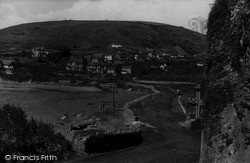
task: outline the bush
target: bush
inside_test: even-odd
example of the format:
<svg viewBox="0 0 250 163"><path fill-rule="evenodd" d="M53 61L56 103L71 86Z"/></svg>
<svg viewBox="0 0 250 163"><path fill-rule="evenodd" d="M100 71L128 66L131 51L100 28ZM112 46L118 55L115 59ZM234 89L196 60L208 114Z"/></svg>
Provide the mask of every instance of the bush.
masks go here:
<svg viewBox="0 0 250 163"><path fill-rule="evenodd" d="M102 133L88 137L85 143L85 152L90 153L101 153L113 151L127 148L129 147L138 145L142 143L143 139L140 132L138 131L139 132L123 133Z"/></svg>
<svg viewBox="0 0 250 163"><path fill-rule="evenodd" d="M0 162L3 162L4 156L8 154L8 155L17 153L25 155L55 155L59 159L68 159L69 154L73 152L72 148L71 143L67 140L60 134L54 132L52 125L43 122L32 119L34 118L28 119L25 113L21 108L8 105L4 105L0 110Z"/></svg>

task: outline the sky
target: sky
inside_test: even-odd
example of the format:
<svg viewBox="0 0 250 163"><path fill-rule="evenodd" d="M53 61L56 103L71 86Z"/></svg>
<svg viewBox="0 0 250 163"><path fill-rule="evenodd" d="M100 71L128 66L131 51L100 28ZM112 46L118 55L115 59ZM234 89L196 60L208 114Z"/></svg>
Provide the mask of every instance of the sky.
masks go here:
<svg viewBox="0 0 250 163"><path fill-rule="evenodd" d="M201 16L206 20L214 0L0 0L0 29L15 25L32 22L37 22L46 21L71 19L72 20L105 20L148 21L164 23L177 26L182 26L189 29L188 23L191 18L195 18Z"/></svg>

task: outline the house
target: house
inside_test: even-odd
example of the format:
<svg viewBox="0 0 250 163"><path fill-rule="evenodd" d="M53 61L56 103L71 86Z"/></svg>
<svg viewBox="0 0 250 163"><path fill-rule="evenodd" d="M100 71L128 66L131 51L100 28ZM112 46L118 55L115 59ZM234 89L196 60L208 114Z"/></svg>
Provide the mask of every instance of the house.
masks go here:
<svg viewBox="0 0 250 163"><path fill-rule="evenodd" d="M114 74L115 72L115 68L113 67L107 67L106 69L106 73L109 74Z"/></svg>
<svg viewBox="0 0 250 163"><path fill-rule="evenodd" d="M122 69L121 74L131 74L132 73L132 69L131 66L123 66Z"/></svg>
<svg viewBox="0 0 250 163"><path fill-rule="evenodd" d="M152 53L148 53L147 56L148 58L152 58L153 56L153 54Z"/></svg>
<svg viewBox="0 0 250 163"><path fill-rule="evenodd" d="M204 66L203 62L198 62L195 64L199 67L203 67Z"/></svg>
<svg viewBox="0 0 250 163"><path fill-rule="evenodd" d="M139 59L139 55L137 53L134 57L135 60L138 60Z"/></svg>
<svg viewBox="0 0 250 163"><path fill-rule="evenodd" d="M186 50L183 50L180 46L176 45L176 47L175 45L173 49L178 53L178 57L181 58L187 57L190 55L184 51Z"/></svg>
<svg viewBox="0 0 250 163"><path fill-rule="evenodd" d="M104 57L104 61L112 61L113 59L113 55L111 54L105 54Z"/></svg>
<svg viewBox="0 0 250 163"><path fill-rule="evenodd" d="M83 64L82 59L71 59L70 61L69 59L67 66L66 65L66 70L71 71L83 71Z"/></svg>
<svg viewBox="0 0 250 163"><path fill-rule="evenodd" d="M170 57L170 54L165 52L161 54L163 55L161 56L166 57Z"/></svg>
<svg viewBox="0 0 250 163"><path fill-rule="evenodd" d="M118 44L111 44L111 47L114 48L119 48L124 47L122 45Z"/></svg>
<svg viewBox="0 0 250 163"><path fill-rule="evenodd" d="M13 70L14 66L13 68L14 60L2 60L3 67L5 71L5 73L10 75L13 74Z"/></svg>
<svg viewBox="0 0 250 163"><path fill-rule="evenodd" d="M35 58L43 57L47 57L47 56L49 53L49 51L43 47L35 47L31 50L32 54L32 57Z"/></svg>
<svg viewBox="0 0 250 163"><path fill-rule="evenodd" d="M87 67L87 71L90 72L98 74L103 74L105 69L104 70L105 65L104 64L100 62L100 63L95 62L92 62L88 63Z"/></svg>
<svg viewBox="0 0 250 163"><path fill-rule="evenodd" d="M98 62L102 62L103 60L104 54L102 53L96 53L98 54L93 54L91 60L91 62L98 63Z"/></svg>
<svg viewBox="0 0 250 163"><path fill-rule="evenodd" d="M160 68L164 71L167 71L168 67L167 64L163 64L161 66L160 64Z"/></svg>

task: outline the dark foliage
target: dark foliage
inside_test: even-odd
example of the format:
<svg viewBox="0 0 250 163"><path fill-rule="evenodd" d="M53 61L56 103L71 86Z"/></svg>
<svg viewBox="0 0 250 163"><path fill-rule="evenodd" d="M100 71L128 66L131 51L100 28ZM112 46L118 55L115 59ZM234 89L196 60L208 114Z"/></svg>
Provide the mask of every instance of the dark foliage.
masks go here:
<svg viewBox="0 0 250 163"><path fill-rule="evenodd" d="M25 155L42 155L40 154L47 155L45 154L51 155L55 155L59 159L66 159L70 156L68 155L73 152L72 148L71 143L67 140L59 133L55 133L53 127L49 124L43 122L32 119L34 118L28 119L25 113L21 108L8 105L4 105L0 110L0 162L3 162L4 156L8 154L8 155L17 153Z"/></svg>
<svg viewBox="0 0 250 163"><path fill-rule="evenodd" d="M205 90L204 105L202 118L203 122L204 139L206 146L204 153L204 162L245 162L246 145L245 143L248 135L244 133L243 129L248 127L249 122L248 117L245 113L249 110L249 106L241 104L246 104L245 98L249 93L246 88L248 84L243 70L245 69L244 65L242 64L249 55L249 32L248 34L250 17L249 8L250 4L249 1L233 0L216 0L209 15L207 38L208 40L208 46L206 60L206 72L205 70L206 79L204 82Z"/></svg>
<svg viewBox="0 0 250 163"><path fill-rule="evenodd" d="M54 71L50 65L46 63L38 65L35 69L34 67L34 71L32 75L32 82L42 82L51 80L53 76L53 71Z"/></svg>
<svg viewBox="0 0 250 163"><path fill-rule="evenodd" d="M132 146L136 146L141 144L143 140L143 138L140 133L141 132L133 132L129 133L102 133L95 135L90 136L86 141L85 148L85 152L90 153L103 153L118 150L131 147Z"/></svg>
<svg viewBox="0 0 250 163"><path fill-rule="evenodd" d="M72 54L71 53L70 49L68 48L63 48L63 50L52 53L51 52L48 56L50 60L57 64L58 63L63 59L65 59L69 60Z"/></svg>

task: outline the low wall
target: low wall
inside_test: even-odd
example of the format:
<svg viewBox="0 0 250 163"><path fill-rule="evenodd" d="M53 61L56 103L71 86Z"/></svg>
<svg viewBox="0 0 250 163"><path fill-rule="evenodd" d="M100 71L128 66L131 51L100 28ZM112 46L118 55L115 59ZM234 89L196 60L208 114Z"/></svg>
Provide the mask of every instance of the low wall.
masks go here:
<svg viewBox="0 0 250 163"><path fill-rule="evenodd" d="M188 82L174 81L155 81L141 80L137 80L134 82L138 83L151 84L163 84L161 85L170 84L178 84L182 85L183 84L194 85L198 83Z"/></svg>
<svg viewBox="0 0 250 163"><path fill-rule="evenodd" d="M142 86L146 88L150 88L154 93L145 95L146 96L142 96L135 99L126 103L123 107L124 110L123 115L125 117L126 121L126 123L130 124L131 122L135 121L135 116L132 110L130 109L134 106L138 105L138 104L140 105L146 102L147 101L153 100L154 99L160 96L161 92L155 89L153 86L140 84L135 84L138 86Z"/></svg>

